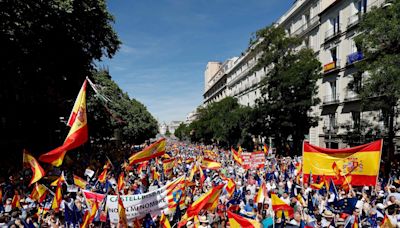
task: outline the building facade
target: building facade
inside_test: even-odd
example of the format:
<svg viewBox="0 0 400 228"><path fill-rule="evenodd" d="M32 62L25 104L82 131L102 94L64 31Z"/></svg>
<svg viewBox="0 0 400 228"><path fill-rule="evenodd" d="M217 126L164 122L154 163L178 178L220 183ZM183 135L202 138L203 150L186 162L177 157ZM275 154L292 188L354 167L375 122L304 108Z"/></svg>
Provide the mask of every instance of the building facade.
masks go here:
<svg viewBox="0 0 400 228"><path fill-rule="evenodd" d="M285 28L287 35L301 37L303 41L301 47L308 47L314 50L323 67L323 78L318 81L318 96L322 102L312 109L312 113L321 117L317 127L311 128L307 139L313 144L331 148L341 148L349 145L341 136L349 129L359 128L362 121L370 122L379 127L383 128L383 122L379 122L380 113L376 111L360 112L361 108L356 88L361 86L363 78L367 77L367 73L358 71L354 63L363 59L363 54L354 42L354 38L357 34L357 27L362 15L375 6L379 7L384 4L386 0L297 0L288 11L277 20L276 24ZM241 105L253 106L261 95L260 83L265 74L265 69L254 72L253 68L257 62L257 58L260 54L255 45L234 61L230 68L225 71L226 83L219 93L237 98ZM350 81L353 86L352 90L348 89Z"/></svg>

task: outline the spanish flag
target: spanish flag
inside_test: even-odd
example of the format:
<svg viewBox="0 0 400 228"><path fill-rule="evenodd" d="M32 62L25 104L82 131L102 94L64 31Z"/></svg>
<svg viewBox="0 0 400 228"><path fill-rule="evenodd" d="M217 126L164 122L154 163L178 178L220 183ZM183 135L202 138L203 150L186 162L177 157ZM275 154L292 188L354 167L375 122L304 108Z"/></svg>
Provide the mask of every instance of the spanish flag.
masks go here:
<svg viewBox="0 0 400 228"><path fill-rule="evenodd" d="M117 227L124 228L128 228L128 224L127 220L125 207L124 207L122 199L121 200L119 193L118 195L118 208L119 218L119 222Z"/></svg>
<svg viewBox="0 0 400 228"><path fill-rule="evenodd" d="M160 219L160 226L163 228L171 228L171 226L168 219L163 212Z"/></svg>
<svg viewBox="0 0 400 228"><path fill-rule="evenodd" d="M56 189L54 197L52 202L51 209L56 210L54 211L59 211L62 200L62 194L61 190L62 186L61 183L58 183L58 185Z"/></svg>
<svg viewBox="0 0 400 228"><path fill-rule="evenodd" d="M225 187L225 188L228 194L228 198L232 196L235 190L236 186L236 184L232 178L228 178L227 177L228 181Z"/></svg>
<svg viewBox="0 0 400 228"><path fill-rule="evenodd" d="M30 195L30 198L34 200L38 201L38 203L41 203L45 199L48 192L48 190L45 186L41 184L35 183L35 185Z"/></svg>
<svg viewBox="0 0 400 228"><path fill-rule="evenodd" d="M213 170L217 170L217 169L221 168L221 163L217 162L207 158L204 158L202 161L201 167L207 169Z"/></svg>
<svg viewBox="0 0 400 228"><path fill-rule="evenodd" d="M228 210L227 213L229 219L229 223L231 228L262 228L261 223L255 220L246 218L232 212Z"/></svg>
<svg viewBox="0 0 400 228"><path fill-rule="evenodd" d="M74 149L85 143L88 139L87 115L86 114L86 88L87 80L85 80L82 86L74 105L70 116L67 125L71 127L69 132L65 140L63 145L51 151L40 156L39 160L45 163L49 163L56 167L61 166L65 155L67 151Z"/></svg>
<svg viewBox="0 0 400 228"><path fill-rule="evenodd" d="M294 210L291 206L287 204L276 195L277 194L272 193L271 195L272 207L273 211L284 211L288 213L288 217L292 217L293 216Z"/></svg>
<svg viewBox="0 0 400 228"><path fill-rule="evenodd" d="M388 216L387 217L386 213L381 223L380 228L393 228L396 226L393 226Z"/></svg>
<svg viewBox="0 0 400 228"><path fill-rule="evenodd" d="M232 147L231 149L234 160L240 165L244 164L243 163L243 160L239 155L237 151Z"/></svg>
<svg viewBox="0 0 400 228"><path fill-rule="evenodd" d="M12 199L11 206L13 208L21 208L20 202L20 198L21 199L19 194L18 191L15 191L14 195Z"/></svg>
<svg viewBox="0 0 400 228"><path fill-rule="evenodd" d="M149 161L144 161L146 162L142 162L138 165L137 170L138 174L141 174L144 168L147 167L148 163L149 165Z"/></svg>
<svg viewBox="0 0 400 228"><path fill-rule="evenodd" d="M190 172L189 179L188 179L190 182L193 181L193 178L195 174L198 170L197 166L196 165L192 165L194 166L192 167Z"/></svg>
<svg viewBox="0 0 400 228"><path fill-rule="evenodd" d="M325 182L323 181L317 184L318 183L312 183L310 187L315 190L320 190L325 184Z"/></svg>
<svg viewBox="0 0 400 228"><path fill-rule="evenodd" d="M98 181L101 183L105 183L107 178L108 169L104 169L100 175L98 177Z"/></svg>
<svg viewBox="0 0 400 228"><path fill-rule="evenodd" d="M93 202L91 205L90 211L86 211L83 220L83 224L82 222L81 228L84 228L89 227L89 226L95 217L97 213L98 209L98 204L97 202Z"/></svg>
<svg viewBox="0 0 400 228"><path fill-rule="evenodd" d="M39 164L36 159L25 150L23 152L23 164L25 165L29 165L32 171L32 176L29 186L34 183L41 179L45 174L44 170L43 169Z"/></svg>
<svg viewBox="0 0 400 228"><path fill-rule="evenodd" d="M267 155L268 155L268 148L266 144L263 145L264 154Z"/></svg>
<svg viewBox="0 0 400 228"><path fill-rule="evenodd" d="M157 157L161 156L165 154L166 141L165 138L163 138L145 148L141 151L130 156L129 159L129 163L130 165L141 162L142 161L146 161L151 159Z"/></svg>
<svg viewBox="0 0 400 228"><path fill-rule="evenodd" d="M200 180L199 179L200 185L200 187L201 189L205 180L206 179L203 171L201 167L199 167L198 170L199 170Z"/></svg>
<svg viewBox="0 0 400 228"><path fill-rule="evenodd" d="M75 185L82 189L85 189L87 184L87 182L80 177L75 175L73 175L73 180Z"/></svg>
<svg viewBox="0 0 400 228"><path fill-rule="evenodd" d="M124 172L121 172L118 178L117 186L118 192L122 191L125 186Z"/></svg>
<svg viewBox="0 0 400 228"><path fill-rule="evenodd" d="M259 189L254 201L256 203L263 203L267 195L267 192L265 182L263 182Z"/></svg>
<svg viewBox="0 0 400 228"><path fill-rule="evenodd" d="M155 167L152 167L151 170L152 179L155 180L159 180L160 176L159 172L157 171Z"/></svg>
<svg viewBox="0 0 400 228"><path fill-rule="evenodd" d="M215 209L218 204L218 199L224 185L219 185L215 187L214 187L207 192L202 195L194 202L188 208L178 225L178 227L180 227L184 226L187 222L189 220L194 216L198 215L201 210L207 210L211 211L215 210Z"/></svg>
<svg viewBox="0 0 400 228"><path fill-rule="evenodd" d="M58 186L59 183L62 184L66 182L64 175L64 173L62 172L59 178L58 178L49 185L52 186Z"/></svg>
<svg viewBox="0 0 400 228"><path fill-rule="evenodd" d="M172 171L172 170L175 165L175 157L174 159L170 159L166 160L163 161L163 165L164 173L166 174Z"/></svg>
<svg viewBox="0 0 400 228"><path fill-rule="evenodd" d="M307 182L310 177L310 172L315 176L320 176L325 175L328 180L333 178L337 179L338 175L345 176L351 173L352 179L350 184L354 186L375 186L378 174L379 174L380 162L382 147L382 140L378 140L370 143L351 148L341 149L328 149L315 146L305 142L303 146L303 169L304 182Z"/></svg>

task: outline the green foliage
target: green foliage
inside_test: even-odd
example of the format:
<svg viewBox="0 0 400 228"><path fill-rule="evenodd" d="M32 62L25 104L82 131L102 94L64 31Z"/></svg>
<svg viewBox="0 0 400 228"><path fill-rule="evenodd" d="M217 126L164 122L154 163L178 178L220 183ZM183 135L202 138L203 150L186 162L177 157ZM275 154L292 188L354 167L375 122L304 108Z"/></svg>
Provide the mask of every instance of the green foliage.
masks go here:
<svg viewBox="0 0 400 228"><path fill-rule="evenodd" d="M189 136L188 132L187 131L188 127L185 123L181 123L175 131L174 134L178 139L183 140Z"/></svg>
<svg viewBox="0 0 400 228"><path fill-rule="evenodd" d="M379 8L375 8L363 16L359 26L360 35L357 36L355 40L361 46L365 59L356 65L361 72L368 72L368 76L363 78L363 85L360 91L360 95L362 100L362 108L365 110L381 110L383 119L386 124L387 138L389 145L389 156L394 156L394 147L393 140L398 129L395 128L397 120L398 114L397 108L400 97L400 10L400 0L395 0L387 7Z"/></svg>
<svg viewBox="0 0 400 228"><path fill-rule="evenodd" d="M182 131L184 136L188 136L193 142L217 143L221 146L227 147L241 143L239 144L252 145L249 141L248 128L250 126L248 117L250 116L251 108L239 105L236 99L231 97L227 97L220 101L212 103L205 107L198 108L198 118L184 129L184 125L182 125Z"/></svg>
<svg viewBox="0 0 400 228"><path fill-rule="evenodd" d="M2 108L2 129L0 133L0 150L9 151L18 158L10 158L14 163L18 161L22 148L27 148L35 155L46 152L62 143L69 130L64 124L60 122L60 117L68 118L75 99L85 77L90 75L96 60L100 60L103 56L112 57L119 48L120 42L112 27L113 23L113 17L107 10L105 0L49 0L29 1L1 0L0 5L0 101Z"/></svg>
<svg viewBox="0 0 400 228"><path fill-rule="evenodd" d="M167 127L165 135L166 137L170 137L171 136L171 132L170 132L168 127Z"/></svg>
<svg viewBox="0 0 400 228"><path fill-rule="evenodd" d="M266 76L262 82L262 98L258 99L255 116L256 119L255 124L252 128L263 136L273 137L274 143L278 152L283 152L287 145L292 144L292 152L299 154L304 137L308 132L310 127L317 125L318 118L310 114L311 108L319 103L319 99L316 97L317 91L316 81L322 77L321 72L321 64L311 49L303 48L299 50L295 49L301 44L301 40L296 37L288 37L285 33L284 29L280 27L271 26L260 30L256 34L256 38L263 41L256 47L262 51L262 55L253 71L262 69L266 69Z"/></svg>
<svg viewBox="0 0 400 228"><path fill-rule="evenodd" d="M110 100L109 102L94 94L88 97L88 121L90 132L90 136L100 144L105 143L111 138L116 138L124 143L133 144L141 144L147 139L154 137L158 131L158 127L157 122L150 113L149 113L144 105L134 99L129 98L129 96L120 89L116 83L112 80L110 75L105 71L102 71L93 73L93 81L99 88L99 92Z"/></svg>

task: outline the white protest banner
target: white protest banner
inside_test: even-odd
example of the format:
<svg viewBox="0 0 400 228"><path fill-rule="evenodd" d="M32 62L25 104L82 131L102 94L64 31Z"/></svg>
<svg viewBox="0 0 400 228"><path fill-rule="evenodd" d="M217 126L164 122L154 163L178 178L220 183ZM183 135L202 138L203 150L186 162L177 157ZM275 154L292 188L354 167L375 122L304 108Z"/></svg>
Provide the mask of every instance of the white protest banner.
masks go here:
<svg viewBox="0 0 400 228"><path fill-rule="evenodd" d="M125 208L128 221L131 221L137 218L144 217L148 213L155 214L159 213L168 207L167 194L166 186L153 191L147 193L135 195L126 195L120 196ZM114 195L107 195L107 202L106 206L108 209L109 216L111 223L118 223L119 219L118 208L118 196Z"/></svg>
<svg viewBox="0 0 400 228"><path fill-rule="evenodd" d="M263 168L264 166L265 160L265 156L263 152L264 151L259 151L255 152L243 152L241 156L242 156L243 162L243 166L245 169L254 168Z"/></svg>

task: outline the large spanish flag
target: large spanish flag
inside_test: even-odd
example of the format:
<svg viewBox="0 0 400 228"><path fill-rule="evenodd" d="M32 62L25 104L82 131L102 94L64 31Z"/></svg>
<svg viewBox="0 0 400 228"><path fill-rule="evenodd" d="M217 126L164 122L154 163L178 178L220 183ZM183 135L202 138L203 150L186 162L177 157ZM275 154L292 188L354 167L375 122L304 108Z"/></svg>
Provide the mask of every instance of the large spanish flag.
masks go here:
<svg viewBox="0 0 400 228"><path fill-rule="evenodd" d="M156 157L162 156L165 152L166 142L165 138L163 138L145 148L141 151L130 156L129 159L129 165L130 165L144 161L146 161Z"/></svg>
<svg viewBox="0 0 400 228"><path fill-rule="evenodd" d="M229 224L231 228L260 228L262 224L255 220L246 218L236 214L228 210L227 213L229 220Z"/></svg>
<svg viewBox="0 0 400 228"><path fill-rule="evenodd" d="M86 88L87 80L85 80L82 86L74 105L70 116L67 124L71 127L69 132L65 140L63 145L51 151L40 156L39 160L45 163L49 163L56 167L61 166L65 155L67 151L74 149L85 143L88 139L87 117L86 112Z"/></svg>
<svg viewBox="0 0 400 228"><path fill-rule="evenodd" d="M32 176L29 186L34 183L41 179L45 174L44 170L43 169L34 157L31 155L25 150L23 152L23 164L25 165L29 165L32 171Z"/></svg>
<svg viewBox="0 0 400 228"><path fill-rule="evenodd" d="M217 169L221 168L221 163L217 162L207 158L204 158L202 161L201 167L207 169L213 170L217 170Z"/></svg>
<svg viewBox="0 0 400 228"><path fill-rule="evenodd" d="M370 143L351 148L341 149L328 149L315 146L305 142L303 146L303 181L304 183L308 182L311 173L312 173L313 179L324 175L328 180L333 178L336 179L338 175L343 176L350 174L352 176L350 184L354 186L372 186L376 185L377 177L379 173L381 153L382 149L382 140L378 140Z"/></svg>

